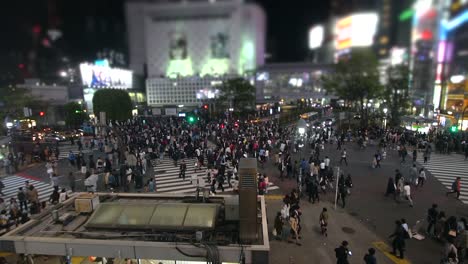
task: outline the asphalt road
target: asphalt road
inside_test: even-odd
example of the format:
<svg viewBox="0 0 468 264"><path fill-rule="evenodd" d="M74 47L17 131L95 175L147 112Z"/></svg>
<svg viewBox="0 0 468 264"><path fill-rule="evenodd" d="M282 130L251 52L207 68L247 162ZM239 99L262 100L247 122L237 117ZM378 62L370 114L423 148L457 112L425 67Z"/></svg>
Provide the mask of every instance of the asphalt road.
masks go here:
<svg viewBox="0 0 468 264"><path fill-rule="evenodd" d="M347 142L343 147L347 148L349 166L341 166L342 171L346 174L351 173L353 180L352 194L347 198L347 205L345 209L338 208L338 211L347 213L362 223L382 241L391 244L387 237L393 232L395 220L405 218L411 227L419 220L425 219L427 209L434 203L439 204L439 209L445 211L447 216L454 215L468 217L468 207L452 197L445 197L445 187L429 174L427 183L421 189L413 190L414 207L412 208L406 203L396 203L390 198L384 197L388 177L394 176L395 169L400 169L404 176L408 175L408 167L411 163L401 165L398 159L396 150L387 150L387 159L382 161L382 168L373 169L370 164L377 147L371 145L361 150L355 142ZM429 264L438 263L441 257L443 245L429 237L421 241L413 239L407 242L407 251L406 255L412 263L423 264ZM267 174L272 182L282 188L275 194L286 194L296 187L296 183L294 179L282 182L278 179L279 173L277 169L273 164L273 158L261 171ZM327 155L331 158L331 165L335 167L339 161L340 151L336 150L336 145L326 144L325 149L321 154L321 158ZM40 165L24 171L24 173L49 182L44 165ZM66 175L70 169L67 160L61 160L59 167L60 175ZM293 158L299 160L301 156L308 158L309 149L305 148L301 153L294 154ZM334 192L326 195L321 195L321 199L333 202L334 198ZM83 188L81 178L77 176L77 189ZM60 180L63 185L67 184L65 177ZM103 155L95 151L93 156ZM425 228L426 224L422 222L422 227Z"/></svg>

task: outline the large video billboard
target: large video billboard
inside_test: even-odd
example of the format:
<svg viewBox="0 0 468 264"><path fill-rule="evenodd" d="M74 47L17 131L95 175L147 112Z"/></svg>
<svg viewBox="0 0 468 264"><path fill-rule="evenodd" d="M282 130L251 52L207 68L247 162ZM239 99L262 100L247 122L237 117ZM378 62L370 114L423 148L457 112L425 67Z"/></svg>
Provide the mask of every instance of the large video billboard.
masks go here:
<svg viewBox="0 0 468 264"><path fill-rule="evenodd" d="M88 88L97 88L95 89L104 88L127 89L131 89L133 85L133 75L132 71L128 70L120 69L116 68L112 68L108 66L101 66L92 64L82 63L80 66L80 70L82 81L84 86Z"/></svg>
<svg viewBox="0 0 468 264"><path fill-rule="evenodd" d="M359 13L348 16L337 21L335 28L336 39L335 48L339 50L347 49L353 47L361 47L372 46L377 29L378 18L377 14L373 13Z"/></svg>

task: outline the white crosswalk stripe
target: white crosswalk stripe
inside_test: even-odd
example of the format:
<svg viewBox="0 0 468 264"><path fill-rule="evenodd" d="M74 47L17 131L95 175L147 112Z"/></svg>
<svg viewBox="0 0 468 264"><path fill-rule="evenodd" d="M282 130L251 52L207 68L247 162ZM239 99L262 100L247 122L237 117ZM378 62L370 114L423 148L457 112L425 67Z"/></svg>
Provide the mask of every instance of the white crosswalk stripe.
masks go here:
<svg viewBox="0 0 468 264"><path fill-rule="evenodd" d="M70 149L75 155L78 154L78 147L75 143L75 145L71 145L70 143L65 143L61 142L59 146L59 155L58 159L67 159L69 154ZM88 148L83 148L82 153L84 154L92 152L93 151Z"/></svg>
<svg viewBox="0 0 468 264"><path fill-rule="evenodd" d="M38 192L40 202L48 200L53 191L53 187L51 184L22 177L13 175L8 177L0 178L5 187L2 190L3 194L2 199L3 198L8 206L10 198L17 198L17 195L19 187L25 187L25 181L29 181L29 184L33 185Z"/></svg>
<svg viewBox="0 0 468 264"><path fill-rule="evenodd" d="M155 173L156 189L157 193L195 193L197 188L196 183L192 185L192 175L196 175L196 176L201 187L209 188L211 186L207 181L206 167L195 171L195 167L196 159L185 159L187 167L185 180L179 177L179 173L180 171L179 166L174 166L173 159L165 158L159 163L153 162L153 168ZM229 185L226 181L223 185L226 193L233 190ZM279 189L279 187L270 182L268 189L269 191Z"/></svg>
<svg viewBox="0 0 468 264"><path fill-rule="evenodd" d="M455 181L456 177L461 177L461 190L460 199L463 203L468 204L468 161L465 161L463 156L455 154L451 155L432 153L429 161L425 165L423 162L423 155L419 155L418 162L425 168L440 182L449 190L453 189L452 188L452 183Z"/></svg>

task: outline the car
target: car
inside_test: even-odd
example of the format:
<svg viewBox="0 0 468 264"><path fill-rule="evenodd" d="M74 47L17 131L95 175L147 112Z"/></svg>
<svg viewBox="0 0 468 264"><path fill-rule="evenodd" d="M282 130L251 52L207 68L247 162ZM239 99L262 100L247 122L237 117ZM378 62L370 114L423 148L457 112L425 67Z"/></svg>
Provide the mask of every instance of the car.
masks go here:
<svg viewBox="0 0 468 264"><path fill-rule="evenodd" d="M314 122L313 121L312 128L314 129L318 129L322 127L322 124L318 121Z"/></svg>
<svg viewBox="0 0 468 264"><path fill-rule="evenodd" d="M59 142L66 141L66 137L58 134L56 133L49 133L51 134L47 134L43 137L44 141L49 142Z"/></svg>
<svg viewBox="0 0 468 264"><path fill-rule="evenodd" d="M356 114L352 117L356 120L360 120L361 119L361 115L360 114Z"/></svg>

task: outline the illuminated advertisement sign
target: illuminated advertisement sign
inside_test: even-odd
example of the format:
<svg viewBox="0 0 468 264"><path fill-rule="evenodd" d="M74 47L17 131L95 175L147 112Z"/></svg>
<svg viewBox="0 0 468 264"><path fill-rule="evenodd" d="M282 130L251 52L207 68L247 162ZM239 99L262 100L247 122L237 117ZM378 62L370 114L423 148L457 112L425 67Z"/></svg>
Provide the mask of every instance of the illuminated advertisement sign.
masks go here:
<svg viewBox="0 0 468 264"><path fill-rule="evenodd" d="M309 48L311 49L315 49L321 47L322 44L324 39L324 28L322 25L318 25L313 27L312 27L309 32Z"/></svg>
<svg viewBox="0 0 468 264"><path fill-rule="evenodd" d="M80 66L80 71L83 84L85 87L94 88L107 88L124 89L128 89L132 88L133 75L132 71L108 67L109 66L104 66L82 63Z"/></svg>
<svg viewBox="0 0 468 264"><path fill-rule="evenodd" d="M377 14L373 13L359 13L361 14L356 14L340 19L336 24L335 31L336 35L336 39L335 48L339 50L347 49L353 47L364 47L371 46L373 42L377 29L378 18Z"/></svg>

